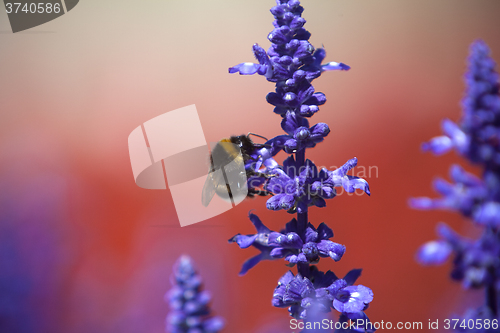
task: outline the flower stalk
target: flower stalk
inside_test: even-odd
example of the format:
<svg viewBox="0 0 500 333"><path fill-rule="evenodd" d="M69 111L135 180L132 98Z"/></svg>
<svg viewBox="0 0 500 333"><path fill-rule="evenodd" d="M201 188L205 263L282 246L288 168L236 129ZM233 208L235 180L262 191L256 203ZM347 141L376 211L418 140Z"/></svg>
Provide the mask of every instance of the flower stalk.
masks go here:
<svg viewBox="0 0 500 333"><path fill-rule="evenodd" d="M313 207L326 207L326 199L333 199L337 194L336 188L341 187L350 194L359 188L370 196L369 184L363 179L346 174L358 164L355 157L338 169L331 171L325 168L319 170L313 162L306 158L306 149L313 148L331 132L329 126L323 122L310 126L309 120L326 101L325 94L316 91L311 83L324 72L335 70L345 71L351 69L347 65L337 62L322 64L327 52L322 48L315 49L308 41L311 34L303 27L306 22L301 16L303 9L298 0L277 0L271 11L275 19L273 23L274 29L268 36L271 45L267 52L256 43L252 48L258 63L245 62L229 68L229 72L244 75L260 74L275 85L275 91L268 94L265 99L274 107L274 113L281 115L281 127L285 133L272 138L250 155L256 159L247 165L255 174L262 175L261 179L249 181L248 187L255 191L257 185L262 185L261 190L273 195L266 201L266 207L272 211L283 210L296 215L279 233L268 229L254 213L248 216L258 232L252 235L237 235L228 240L238 244L242 248L255 247L261 252L244 263L240 275L244 274L262 260L286 259L289 267L297 266L297 274L288 271L280 280L274 292L272 304L277 307L286 307L292 317L307 322L325 315L333 308L340 313L340 321L363 319L367 322L365 311L373 298L373 293L367 286L353 285L362 272L358 269L352 270L343 278L338 278L332 271L320 272L315 265L322 258L330 258L338 262L346 251L345 246L331 241L334 232L323 222L317 228L308 220L308 208ZM288 154L281 165L275 162L274 158L280 151ZM366 333L375 331L367 328Z"/></svg>

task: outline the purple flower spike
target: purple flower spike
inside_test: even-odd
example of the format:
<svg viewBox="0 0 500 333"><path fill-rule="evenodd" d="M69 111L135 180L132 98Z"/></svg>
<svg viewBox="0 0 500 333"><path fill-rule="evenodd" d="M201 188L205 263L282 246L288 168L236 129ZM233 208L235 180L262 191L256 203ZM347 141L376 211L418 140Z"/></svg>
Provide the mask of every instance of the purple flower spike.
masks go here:
<svg viewBox="0 0 500 333"><path fill-rule="evenodd" d="M298 0L276 0L276 5L270 10L274 18L273 29L266 38L272 43L267 52L255 43L252 50L259 64L243 63L229 69L230 73L239 73L245 75L259 74L265 76L268 81L275 83L275 90L266 94L266 101L273 106L273 112L281 117L281 128L285 133L274 137L250 154L251 161L245 166L252 182L256 180L258 186L248 186L254 188L263 188L266 195L270 195L265 203L268 210L284 210L298 216L287 223L284 229L278 232L269 230L254 214L249 215L258 233L250 235L237 235L228 240L242 248L256 247L260 253L246 261L239 274L244 274L263 259L284 259L289 267L298 267L296 276L290 270L281 278L273 296L272 304L277 307L288 307L290 315L305 322L320 321L336 304L342 313L340 318L368 319L363 312L373 297L371 290L362 286L353 286L354 281L359 277L361 270L351 270L344 279L338 279L333 272L320 272L315 265L322 258L329 258L338 261L343 257L346 247L329 239L333 237L333 231L323 222L317 228L309 222L308 211L310 207L326 207L327 200L337 197L337 186L350 193L360 189L370 196L369 186L366 180L346 174L357 165L357 158L350 160L339 169L330 171L325 168L320 169L310 160L305 158L306 150L324 141L332 129L325 123L310 123L309 118L318 112L320 106L326 103L326 95L316 91L312 83L326 71L347 71L351 67L339 62L322 63L326 56L324 48L314 48L309 41L310 34L304 27L306 21L301 16L303 9ZM281 165L274 158L280 151L290 155L284 159Z"/></svg>
<svg viewBox="0 0 500 333"><path fill-rule="evenodd" d="M451 278L462 283L465 289L485 289L485 305L479 310L470 309L465 317L475 322L485 320L491 321L500 321L500 283L500 209L500 114L499 77L495 70L495 64L489 55L489 49L483 41L476 41L471 45L468 63L468 71L465 76L466 93L462 102L463 112L461 120L457 123L447 119L442 122L442 129L445 135L437 137L423 145L424 150L429 150L438 156L452 149L470 162L479 165L482 170L482 178L467 172L461 166L453 165L450 169L451 183L439 178L433 182L433 188L442 196L436 199L426 198L417 198L410 200L410 205L417 209L443 209L455 211L472 220L478 227L483 229L482 235L474 240L460 236L445 224L439 224L436 230L441 239L424 244L417 253L417 261L424 265L440 265L453 256ZM471 331L483 332L490 331L481 329Z"/></svg>
<svg viewBox="0 0 500 333"><path fill-rule="evenodd" d="M174 267L174 272L171 278L173 288L165 295L165 299L170 305L171 311L166 321L167 331L174 333L196 332L203 333L216 333L222 330L224 326L224 320L220 317L210 317L209 303L211 298L209 293L201 290L202 285L200 276L195 271L192 260L189 256L184 255L179 258Z"/></svg>

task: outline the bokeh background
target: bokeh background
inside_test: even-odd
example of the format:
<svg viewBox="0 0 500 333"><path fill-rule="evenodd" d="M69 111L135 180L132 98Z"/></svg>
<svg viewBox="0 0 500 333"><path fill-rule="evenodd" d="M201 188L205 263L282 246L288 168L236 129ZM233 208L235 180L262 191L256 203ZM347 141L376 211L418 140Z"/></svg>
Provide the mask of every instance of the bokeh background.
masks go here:
<svg viewBox="0 0 500 333"><path fill-rule="evenodd" d="M184 252L192 256L214 297L212 308L227 320L226 332L289 332L287 310L271 307L272 293L280 276L288 270L283 261L263 262L243 277L237 276L242 263L258 252L253 249L241 250L226 241L237 233L255 233L246 215L252 208L271 229L280 229L291 217L285 212L266 212L264 198L246 201L230 211L202 223L180 229L170 192L141 189L134 184L126 140L133 128L158 115L191 104L196 104L208 142L250 131L269 137L281 134L280 119L264 99L273 86L262 77L228 75L227 67L252 59L251 46L256 43L268 48L267 33L272 30L271 0L237 1L170 0L156 1L83 0L66 16L32 29L12 35L5 11L0 11L0 326L1 332L163 332L168 307L162 297L170 287L169 278L174 261ZM447 318L463 311L462 300L475 303L475 293L466 293L448 278L449 266L428 269L417 265L413 257L419 245L434 238L435 223L445 220L464 235L478 232L454 213L413 211L406 206L409 196L433 195L430 182L436 175L447 177L448 166L460 160L453 154L438 158L420 152L420 143L440 133L439 125L442 118L458 119L464 86L462 78L469 44L477 38L485 39L500 62L500 2L496 0L455 1L436 0L304 0L306 27L312 34L311 44L327 48L327 61L343 61L353 68L348 72L328 72L314 82L317 90L326 94L328 101L312 121L328 123L333 130L327 139L307 155L319 165L339 166L355 155L361 167L377 167L368 176L373 196L343 195L329 201L326 208L310 210L312 223L327 222L335 232L335 241L347 245L347 253L339 263L323 260L320 268L334 270L340 277L352 268L364 268L359 283L371 287L376 297L367 312L372 321L423 321Z"/></svg>

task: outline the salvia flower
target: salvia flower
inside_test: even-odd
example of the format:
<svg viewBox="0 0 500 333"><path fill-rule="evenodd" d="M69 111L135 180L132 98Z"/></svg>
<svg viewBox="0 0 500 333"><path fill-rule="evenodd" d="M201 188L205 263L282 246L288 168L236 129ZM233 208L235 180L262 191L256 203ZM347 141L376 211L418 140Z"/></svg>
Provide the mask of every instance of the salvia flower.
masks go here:
<svg viewBox="0 0 500 333"><path fill-rule="evenodd" d="M273 232L269 235L269 243L276 246L269 254L274 258L280 258L284 257L292 268L296 263L317 263L322 256L324 258L329 257L335 261L339 261L342 257L345 251L345 246L328 240L333 236L333 232L326 224L321 223L317 230L310 222L302 238L297 232L297 220L295 218L287 224L287 229L281 233Z"/></svg>
<svg viewBox="0 0 500 333"><path fill-rule="evenodd" d="M422 146L424 151L429 150L438 155L454 149L458 154L482 168L482 177L478 177L466 171L458 165L453 165L450 170L451 183L441 179L434 180L434 188L442 197L437 199L419 198L410 200L410 206L419 209L443 209L459 212L484 230L478 239L470 239L460 236L445 224L438 225L437 232L440 239L424 244L417 253L417 260L424 265L438 265L444 263L449 257L453 257L451 277L455 280L460 281L465 289L485 289L485 305L478 310L470 309L464 319L500 320L500 314L500 156L500 103L498 75L495 71L495 62L490 58L488 46L480 40L471 44L468 71L464 79L467 86L465 96L462 102L463 112L461 121L457 124L449 120L444 120L442 124L444 135L433 139ZM461 329L460 332L490 332L498 330L491 326L478 329Z"/></svg>
<svg viewBox="0 0 500 333"><path fill-rule="evenodd" d="M335 194L334 190L330 187L322 188L324 187L313 188L313 185L320 183L326 183L328 177L326 168L319 171L313 162L309 160L305 161L304 165L298 164L292 155L283 162L283 169L277 168L273 170L273 174L265 188L269 192L275 194L267 202L267 209L276 210L284 209L294 213L296 210L300 213L306 211L308 206L314 205L323 208L326 204L324 199L333 198Z"/></svg>
<svg viewBox="0 0 500 333"><path fill-rule="evenodd" d="M258 249L260 252L259 254L247 260L243 265L241 270L239 274L242 275L246 274L247 271L257 265L260 261L265 260L270 260L274 259L270 254L275 247L269 244L269 235L272 231L264 225L256 214L249 214L249 218L254 225L257 231L257 233L253 235L242 235L240 234L236 235L229 240L230 243L234 242L238 244L240 248L244 249L252 246Z"/></svg>
<svg viewBox="0 0 500 333"><path fill-rule="evenodd" d="M262 252L256 256L249 259L243 266L240 275L243 275L262 260L271 260L281 258L285 258L291 267L299 263L317 263L321 257L325 258L329 257L335 261L339 261L342 257L345 251L345 246L328 240L333 237L333 232L326 224L321 223L317 229L313 225L309 223L306 229L301 232L298 228L297 221L295 218L286 224L286 228L280 232L275 232L266 227L255 214L250 214L249 218L256 228L257 233L252 235L243 235L239 234L231 238L228 242L234 242L238 244L240 248L246 248L253 246Z"/></svg>
<svg viewBox="0 0 500 333"><path fill-rule="evenodd" d="M304 319L308 318L308 310L320 308L324 312L329 312L333 308L342 314L352 316L361 313L367 308L369 303L373 300L373 294L370 289L361 285L355 286L352 285L359 276L361 272L360 270L354 270L350 272L342 279L337 278L333 272L329 271L325 273L320 272L316 269L311 269L309 278L302 277L300 272L296 277L290 270L280 279L273 295L273 305L279 307L288 307L291 316L298 319Z"/></svg>
<svg viewBox="0 0 500 333"><path fill-rule="evenodd" d="M174 333L215 333L220 331L224 326L224 320L220 317L214 317L210 316L209 304L211 297L208 292L202 290L202 280L195 270L192 260L189 256L184 255L179 258L174 267L174 271L171 277L172 288L165 296L165 300L169 303L171 310L167 318L166 323L167 332Z"/></svg>
<svg viewBox="0 0 500 333"><path fill-rule="evenodd" d="M359 188L370 196L369 184L363 179L346 174L357 165L357 159L353 158L336 170L320 169L310 160L305 158L305 151L324 141L332 129L325 123L310 124L310 119L326 101L325 95L315 90L311 82L326 71L335 70L347 71L351 67L339 62L323 63L327 52L322 48L315 49L308 41L311 34L304 27L305 19L301 17L303 10L299 0L277 0L271 11L275 19L273 23L274 28L267 37L271 44L267 51L257 44L253 44L253 53L258 63L245 62L229 68L229 72L244 75L258 74L275 83L275 90L267 94L266 101L274 107L274 113L281 116L281 129L285 132L267 141L254 158L253 171L258 171L261 178L255 181L270 196L265 205L271 211L283 210L296 215L281 231L273 231L263 225L256 215L250 213L250 218L258 233L251 235L236 235L228 241L236 243L242 248L255 247L260 253L245 262L239 274L244 274L262 260L284 259L289 267L297 267L297 275L290 271L281 278L274 294L272 304L278 307L288 307L290 315L309 323L316 318L322 318L334 308L342 314L340 318L367 318L364 311L373 298L373 292L367 287L352 285L362 270L352 270L344 279L338 279L333 272L321 273L314 265L322 258L329 258L336 262L342 258L346 250L345 246L330 240L334 232L323 222L316 228L308 219L308 207L326 207L326 200L337 196L336 188L340 187L350 194ZM290 155L280 164L273 159L280 152Z"/></svg>

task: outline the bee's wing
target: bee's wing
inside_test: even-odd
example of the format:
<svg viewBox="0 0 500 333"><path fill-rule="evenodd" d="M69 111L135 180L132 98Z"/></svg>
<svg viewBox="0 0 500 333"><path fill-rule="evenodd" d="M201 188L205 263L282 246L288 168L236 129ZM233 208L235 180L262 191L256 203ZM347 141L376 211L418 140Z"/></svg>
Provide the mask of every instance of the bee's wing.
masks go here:
<svg viewBox="0 0 500 333"><path fill-rule="evenodd" d="M221 172L210 172L208 175L203 188L202 197L202 203L206 208L214 196L218 187L222 186L226 186L224 178Z"/></svg>
<svg viewBox="0 0 500 333"><path fill-rule="evenodd" d="M214 183L214 181L212 178L213 173L209 173L211 174L208 174L203 188L202 195L202 202L203 206L207 207L214 195L216 190Z"/></svg>

